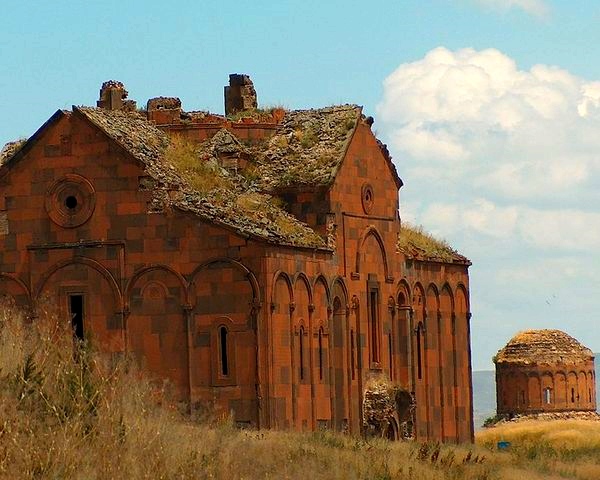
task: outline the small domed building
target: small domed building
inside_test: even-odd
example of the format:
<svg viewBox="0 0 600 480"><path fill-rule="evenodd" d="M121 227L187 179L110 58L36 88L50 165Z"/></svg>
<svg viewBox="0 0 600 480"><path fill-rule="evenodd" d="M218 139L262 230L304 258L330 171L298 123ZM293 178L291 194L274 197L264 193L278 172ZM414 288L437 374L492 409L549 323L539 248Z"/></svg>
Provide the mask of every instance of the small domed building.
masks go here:
<svg viewBox="0 0 600 480"><path fill-rule="evenodd" d="M584 346L571 336L559 330L542 329L522 331L515 335L496 355L493 359L496 369L497 414L507 416L549 412L596 411L594 356L592 351Z"/></svg>

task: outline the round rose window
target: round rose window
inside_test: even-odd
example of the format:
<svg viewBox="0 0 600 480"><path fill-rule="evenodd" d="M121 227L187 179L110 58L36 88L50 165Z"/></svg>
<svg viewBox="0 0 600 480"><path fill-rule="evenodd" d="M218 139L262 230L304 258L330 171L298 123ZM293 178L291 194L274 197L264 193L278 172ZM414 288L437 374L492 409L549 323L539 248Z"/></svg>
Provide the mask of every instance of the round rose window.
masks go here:
<svg viewBox="0 0 600 480"><path fill-rule="evenodd" d="M83 177L75 174L68 174L54 183L48 190L45 203L46 211L53 222L65 228L72 228L80 226L90 218L95 208L95 192L93 187L90 182Z"/></svg>

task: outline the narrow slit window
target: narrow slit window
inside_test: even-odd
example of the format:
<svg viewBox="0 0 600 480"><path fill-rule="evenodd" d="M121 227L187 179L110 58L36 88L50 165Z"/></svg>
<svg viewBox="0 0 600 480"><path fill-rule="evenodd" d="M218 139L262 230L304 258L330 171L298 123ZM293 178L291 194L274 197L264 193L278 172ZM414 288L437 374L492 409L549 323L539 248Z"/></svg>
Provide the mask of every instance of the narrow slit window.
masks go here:
<svg viewBox="0 0 600 480"><path fill-rule="evenodd" d="M351 368L352 380L355 380L355 365L356 367L355 358L355 337L353 328L352 330L351 328L350 335L351 358Z"/></svg>
<svg viewBox="0 0 600 480"><path fill-rule="evenodd" d="M571 388L571 402L574 403L575 401L575 393L574 388Z"/></svg>
<svg viewBox="0 0 600 480"><path fill-rule="evenodd" d="M371 348L371 360L374 362L379 362L379 331L378 304L378 294L377 290L371 290L369 297L369 306L370 326Z"/></svg>
<svg viewBox="0 0 600 480"><path fill-rule="evenodd" d="M421 331L421 327L420 324L417 330L417 336L416 340L417 346L417 376L420 381L422 378L422 359L421 342L421 338L422 334Z"/></svg>
<svg viewBox="0 0 600 480"><path fill-rule="evenodd" d="M390 380L394 380L394 365L392 351L393 347L392 342L392 335L390 332L388 335L388 348L389 356Z"/></svg>
<svg viewBox="0 0 600 480"><path fill-rule="evenodd" d="M323 344L322 340L323 334L323 330L324 329L320 328L318 334L318 351L319 373L319 379L323 381Z"/></svg>
<svg viewBox="0 0 600 480"><path fill-rule="evenodd" d="M84 299L83 295L69 295L69 308L71 320L71 325L73 330L73 334L76 339L82 341L84 340Z"/></svg>
<svg viewBox="0 0 600 480"><path fill-rule="evenodd" d="M304 378L304 328L302 327L300 328L299 339L299 359L300 363L299 368L299 376L302 381Z"/></svg>
<svg viewBox="0 0 600 480"><path fill-rule="evenodd" d="M228 331L225 326L221 326L219 329L220 356L221 364L221 373L224 377L229 375L228 343Z"/></svg>

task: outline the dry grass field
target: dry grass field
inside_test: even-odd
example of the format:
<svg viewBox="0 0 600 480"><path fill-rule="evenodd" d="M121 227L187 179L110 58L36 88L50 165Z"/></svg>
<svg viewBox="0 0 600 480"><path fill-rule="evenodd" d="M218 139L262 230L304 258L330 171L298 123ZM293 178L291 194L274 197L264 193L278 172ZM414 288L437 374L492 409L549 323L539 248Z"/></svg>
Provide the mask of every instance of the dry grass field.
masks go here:
<svg viewBox="0 0 600 480"><path fill-rule="evenodd" d="M170 402L165 389L148 380L126 360L107 359L85 347L75 347L68 326L62 325L51 311L41 312L33 322L26 322L18 312L5 308L0 311L0 478L13 479L263 479L486 479L524 479L531 480L561 478L600 479L600 426L574 422L528 425L524 423L495 428L481 433L475 446L444 446L359 438L331 433L296 433L269 431L241 431L234 428L228 418L213 411L193 419ZM494 448L499 438L513 443L509 452L496 452Z"/></svg>

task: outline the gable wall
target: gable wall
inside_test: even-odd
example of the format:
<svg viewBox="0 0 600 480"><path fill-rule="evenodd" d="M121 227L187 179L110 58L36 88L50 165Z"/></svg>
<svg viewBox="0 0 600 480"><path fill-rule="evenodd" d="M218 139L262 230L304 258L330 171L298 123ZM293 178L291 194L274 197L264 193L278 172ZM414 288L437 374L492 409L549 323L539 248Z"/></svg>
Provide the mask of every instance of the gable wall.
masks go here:
<svg viewBox="0 0 600 480"><path fill-rule="evenodd" d="M260 292L256 279L260 271L262 246L185 213L147 214L147 206L151 193L139 187L139 178L145 176L142 168L116 145L82 119L73 114L48 127L25 157L16 162L1 180L0 206L7 218L5 234L0 234L0 292L21 305L39 305L44 297L56 305L57 315L70 322L70 295L84 295L84 329L87 336L104 349L115 354L129 350L155 377L169 379L175 397L191 397L193 402L216 400L226 412L234 411L236 422L258 425L258 409L255 384L256 372L255 303L259 303ZM81 225L71 228L64 225L78 215L60 217L66 210L64 198L53 198L49 193L55 183L69 175L81 176L92 187L78 199L78 207L94 205L93 210ZM221 357L218 335L221 325L228 329L228 373L223 375L219 364ZM45 204L57 215L59 225L50 218Z"/></svg>

